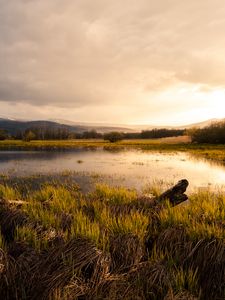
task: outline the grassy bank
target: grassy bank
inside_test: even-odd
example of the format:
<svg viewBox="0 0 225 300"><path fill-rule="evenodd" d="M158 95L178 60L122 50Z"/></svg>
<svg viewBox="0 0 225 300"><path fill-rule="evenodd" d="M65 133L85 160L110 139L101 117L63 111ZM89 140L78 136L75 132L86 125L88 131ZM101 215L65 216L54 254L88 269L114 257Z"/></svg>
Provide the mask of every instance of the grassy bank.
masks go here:
<svg viewBox="0 0 225 300"><path fill-rule="evenodd" d="M225 163L225 145L201 144L196 144L190 143L189 137L179 137L175 138L168 138L152 140L125 140L115 143L111 143L107 141L94 139L92 140L84 140L42 141L33 141L27 142L16 140L10 140L0 141L0 150L33 150L37 151L46 150L52 151L57 150L71 150L79 148L103 148L107 150L122 149L126 148L131 149L140 149L148 151L179 151L188 152L196 156L204 157L204 158L220 162L221 163Z"/></svg>
<svg viewBox="0 0 225 300"><path fill-rule="evenodd" d="M82 194L76 184L46 182L36 186L27 188L25 182L15 184L12 180L10 184L1 183L0 188L0 224L1 228L0 243L1 262L0 277L0 295L5 299L50 299L54 300L65 299L175 299L225 299L225 236L224 229L225 207L225 196L219 191L213 193L209 191L199 192L191 195L189 204L172 208L167 202L153 208L152 202L145 198L140 199L135 191L98 184L93 192L86 195ZM149 187L147 192L159 195L162 186Z"/></svg>
<svg viewBox="0 0 225 300"><path fill-rule="evenodd" d="M38 150L71 149L75 149L81 147L108 147L112 148L129 147L143 147L147 146L158 147L165 145L171 146L188 144L191 140L187 137L180 136L182 137L171 138L153 139L122 140L115 143L112 143L108 141L100 139L87 139L65 140L33 140L29 142L24 141L20 140L6 140L0 141L0 150Z"/></svg>

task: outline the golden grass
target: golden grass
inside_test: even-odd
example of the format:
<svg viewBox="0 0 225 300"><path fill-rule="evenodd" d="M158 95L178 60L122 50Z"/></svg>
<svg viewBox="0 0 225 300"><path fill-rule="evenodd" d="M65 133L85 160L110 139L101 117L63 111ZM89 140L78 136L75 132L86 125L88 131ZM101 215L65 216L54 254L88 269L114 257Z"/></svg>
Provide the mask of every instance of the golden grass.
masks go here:
<svg viewBox="0 0 225 300"><path fill-rule="evenodd" d="M42 297L38 299L70 299L76 295L92 299L121 299L120 294L125 299L186 299L220 299L225 292L224 280L225 276L225 241L224 224L225 216L225 194L221 191L199 191L192 194L187 205L172 207L166 201L157 212L141 203L135 206L138 197L135 190L129 190L122 187L118 188L99 183L91 194L84 195L66 184L59 185L46 183L39 190L31 191L26 195L21 195L18 188L1 184L0 189L3 198L17 201L21 200L20 207L15 207L6 201L0 205L0 224L2 228L0 238L0 247L5 254L3 264L5 269L3 273L8 282L13 282L7 261L13 264L14 275L20 277L20 285L16 287L17 299L26 299L38 297ZM15 297L15 289L4 285L0 285L0 291L6 300ZM156 196L162 188L155 183L151 190ZM146 238L149 234L152 239L152 247L147 250ZM10 240L7 236L11 229Z"/></svg>

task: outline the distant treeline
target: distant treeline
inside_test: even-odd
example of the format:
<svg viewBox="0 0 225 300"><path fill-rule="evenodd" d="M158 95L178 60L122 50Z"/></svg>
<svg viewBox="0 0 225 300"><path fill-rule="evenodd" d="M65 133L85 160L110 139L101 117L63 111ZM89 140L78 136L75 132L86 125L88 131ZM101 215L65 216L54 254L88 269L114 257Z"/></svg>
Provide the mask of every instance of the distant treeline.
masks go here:
<svg viewBox="0 0 225 300"><path fill-rule="evenodd" d="M66 128L43 127L30 127L32 128L27 128L26 130L22 132L23 131L18 132L14 137L15 139L19 139L26 140L28 136L29 138L33 140L65 140L70 138L74 138L74 136L72 132L71 132Z"/></svg>
<svg viewBox="0 0 225 300"><path fill-rule="evenodd" d="M110 134L116 136L120 139L144 139L157 138L172 137L184 135L185 130L165 129L158 129L146 130L139 132L129 133L119 132L103 133L99 133L95 130L85 131L81 133L72 132L66 128L54 128L32 127L22 131L18 131L15 135L11 136L4 130L0 130L0 141L5 139L10 138L21 140L56 140L79 139L107 139Z"/></svg>
<svg viewBox="0 0 225 300"><path fill-rule="evenodd" d="M145 130L140 133L138 133L139 137L138 138L146 139L153 138L157 138L172 137L184 135L185 131L186 130L176 129L155 129L151 130Z"/></svg>
<svg viewBox="0 0 225 300"><path fill-rule="evenodd" d="M188 135L192 137L192 142L201 143L206 143L225 144L225 122L219 122L221 123L216 123L202 129L198 128L193 128L188 130L182 129L160 129L144 130L140 132L132 132L127 133L121 132L116 132L100 133L94 130L86 131L80 133L72 131L65 127L59 128L47 127L31 127L22 131L18 131L15 135L10 134L5 130L0 128L0 140L11 139L23 140L27 141L34 140L57 140L80 139L103 139L107 140L114 141L125 139L155 139L159 138L172 137L184 135Z"/></svg>
<svg viewBox="0 0 225 300"><path fill-rule="evenodd" d="M191 129L187 131L188 135L190 135L192 139L192 142L201 143L207 143L220 144L224 144L225 142L225 122L219 122L221 123L216 123L201 129L195 128Z"/></svg>

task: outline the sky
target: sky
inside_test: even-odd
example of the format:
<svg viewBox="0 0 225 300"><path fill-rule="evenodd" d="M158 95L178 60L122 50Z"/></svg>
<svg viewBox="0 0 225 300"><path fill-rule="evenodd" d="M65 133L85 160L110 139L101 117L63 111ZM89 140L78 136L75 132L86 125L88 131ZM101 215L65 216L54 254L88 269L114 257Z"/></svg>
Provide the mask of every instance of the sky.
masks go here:
<svg viewBox="0 0 225 300"><path fill-rule="evenodd" d="M124 124L182 125L213 118L225 118L225 0L219 0L105 0L0 0L0 117L30 119L66 119L76 122L90 122Z"/></svg>

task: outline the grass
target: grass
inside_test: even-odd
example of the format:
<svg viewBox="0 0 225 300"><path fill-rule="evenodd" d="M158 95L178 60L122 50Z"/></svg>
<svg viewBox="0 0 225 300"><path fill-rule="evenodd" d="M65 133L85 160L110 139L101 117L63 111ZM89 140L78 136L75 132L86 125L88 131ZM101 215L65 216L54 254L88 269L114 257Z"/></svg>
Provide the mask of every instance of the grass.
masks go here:
<svg viewBox="0 0 225 300"><path fill-rule="evenodd" d="M124 140L114 143L98 139L80 140L59 140L33 141L27 142L19 140L8 140L0 141L0 150L29 150L42 151L71 150L79 148L85 148L90 149L103 148L110 151L123 149L126 148L136 149L140 149L148 151L159 151L166 152L164 151L176 152L178 151L187 152L193 155L203 157L207 159L219 162L225 163L225 145L203 144L199 144L191 143L189 137L185 136L170 138L154 139ZM80 159L77 163L83 163Z"/></svg>
<svg viewBox="0 0 225 300"><path fill-rule="evenodd" d="M20 196L17 190L14 188L0 184L0 199L4 200L8 200L12 199L15 200L19 199Z"/></svg>
<svg viewBox="0 0 225 300"><path fill-rule="evenodd" d="M4 299L117 299L224 299L225 291L225 235L224 231L225 221L225 194L221 191L199 191L191 194L188 204L172 208L167 201L154 209L139 200L136 191L120 187L113 187L103 184L97 184L94 191L85 195L80 192L76 185L72 186L66 183L45 182L34 188L24 189L24 182L17 182L16 186L13 182L0 185L0 198L4 200L0 205L0 293ZM163 188L161 183L154 183L153 187L148 187L153 194L158 195Z"/></svg>

